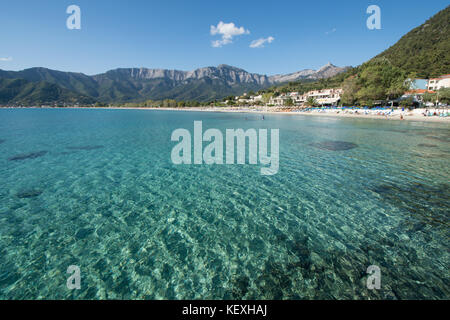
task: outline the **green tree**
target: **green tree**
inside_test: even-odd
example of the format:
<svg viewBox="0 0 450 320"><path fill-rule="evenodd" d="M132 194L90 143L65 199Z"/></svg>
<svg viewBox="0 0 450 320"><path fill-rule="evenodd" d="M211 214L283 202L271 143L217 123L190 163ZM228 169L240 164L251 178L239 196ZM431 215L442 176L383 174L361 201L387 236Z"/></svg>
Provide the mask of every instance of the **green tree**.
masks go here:
<svg viewBox="0 0 450 320"><path fill-rule="evenodd" d="M440 103L450 104L450 88L440 88L437 93L437 97Z"/></svg>
<svg viewBox="0 0 450 320"><path fill-rule="evenodd" d="M286 99L284 103L285 105L286 106L290 106L288 107L294 106L294 103L292 99L291 98L287 98L289 99Z"/></svg>
<svg viewBox="0 0 450 320"><path fill-rule="evenodd" d="M273 93L264 93L262 96L262 101L266 104L268 104L273 95Z"/></svg>
<svg viewBox="0 0 450 320"><path fill-rule="evenodd" d="M401 105L399 106L406 107L413 107L414 105L414 99L412 97L408 97L408 98L401 100L399 104Z"/></svg>
<svg viewBox="0 0 450 320"><path fill-rule="evenodd" d="M425 92L427 93L424 93L422 97L425 102L431 102L435 103L437 99L437 94L435 93Z"/></svg>
<svg viewBox="0 0 450 320"><path fill-rule="evenodd" d="M353 76L348 78L343 82L342 89L343 89L343 93L341 97L341 103L344 105L349 106L354 105L357 101L357 94L360 89L360 87L358 83L358 79Z"/></svg>
<svg viewBox="0 0 450 320"><path fill-rule="evenodd" d="M317 101L314 97L308 97L305 104L308 106L312 107L317 106L319 105Z"/></svg>

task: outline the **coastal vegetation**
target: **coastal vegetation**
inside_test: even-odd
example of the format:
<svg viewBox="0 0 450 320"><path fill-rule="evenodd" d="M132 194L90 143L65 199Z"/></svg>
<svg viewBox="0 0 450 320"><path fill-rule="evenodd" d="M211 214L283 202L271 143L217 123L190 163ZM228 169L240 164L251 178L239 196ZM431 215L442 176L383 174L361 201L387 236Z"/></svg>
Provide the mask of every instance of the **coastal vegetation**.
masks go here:
<svg viewBox="0 0 450 320"><path fill-rule="evenodd" d="M344 80L342 85L344 90L341 103L345 105L361 104L362 105L374 105L378 101L383 101L398 98L407 90L409 86L407 81L408 75L406 71L394 66L387 58L377 58L366 63L361 66L356 74Z"/></svg>
<svg viewBox="0 0 450 320"><path fill-rule="evenodd" d="M443 88L434 93L428 93L424 94L424 97L423 97L426 102L433 102L437 100L438 100L443 103L450 104L450 88Z"/></svg>

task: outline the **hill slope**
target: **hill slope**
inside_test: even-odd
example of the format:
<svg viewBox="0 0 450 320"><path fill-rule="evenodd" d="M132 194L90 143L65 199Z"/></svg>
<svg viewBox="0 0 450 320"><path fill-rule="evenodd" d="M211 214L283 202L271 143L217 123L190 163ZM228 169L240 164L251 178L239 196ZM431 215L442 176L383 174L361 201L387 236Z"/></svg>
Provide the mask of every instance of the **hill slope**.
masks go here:
<svg viewBox="0 0 450 320"><path fill-rule="evenodd" d="M409 73L415 72L419 78L425 78L434 77L450 73L450 6L441 11L420 26L414 29L401 38L398 42L374 58L386 58L395 66L400 68Z"/></svg>
<svg viewBox="0 0 450 320"><path fill-rule="evenodd" d="M41 105L58 103L56 104L73 104L77 103L86 104L91 104L95 102L93 98L79 94L59 86L55 84L43 81L36 82L32 82L22 79L0 79L0 104L27 105Z"/></svg>

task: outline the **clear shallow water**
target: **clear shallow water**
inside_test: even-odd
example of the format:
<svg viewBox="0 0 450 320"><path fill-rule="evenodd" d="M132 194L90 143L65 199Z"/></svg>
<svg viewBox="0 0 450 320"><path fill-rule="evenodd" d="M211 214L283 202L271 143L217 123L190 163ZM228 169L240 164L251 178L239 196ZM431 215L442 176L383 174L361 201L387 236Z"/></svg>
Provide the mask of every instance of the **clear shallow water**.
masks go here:
<svg viewBox="0 0 450 320"><path fill-rule="evenodd" d="M260 115L128 110L0 110L0 299L335 299L450 299L449 285L450 127L446 124L273 115L266 115L263 122ZM260 176L259 165L174 166L170 160L172 130L179 128L193 129L193 120L203 120L203 128L276 128L280 128L280 169L276 176ZM366 287L368 265L378 265L382 271L381 291L369 291ZM68 265L78 265L81 269L81 290L70 291L66 287Z"/></svg>

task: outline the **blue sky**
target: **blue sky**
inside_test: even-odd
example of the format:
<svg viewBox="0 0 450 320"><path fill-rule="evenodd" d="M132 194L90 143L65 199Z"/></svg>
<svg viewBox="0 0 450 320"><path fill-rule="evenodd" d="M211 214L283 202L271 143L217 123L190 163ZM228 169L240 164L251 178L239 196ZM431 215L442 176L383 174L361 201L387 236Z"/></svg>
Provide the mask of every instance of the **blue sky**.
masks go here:
<svg viewBox="0 0 450 320"><path fill-rule="evenodd" d="M242 68L250 72L265 74L289 73L308 68L316 69L329 62L339 66L360 64L392 45L413 28L421 24L448 5L448 0L389 0L345 0L285 1L247 0L233 1L167 0L163 1L117 0L77 0L7 1L3 0L0 12L0 70L18 70L39 66L65 71L83 72L90 75L121 67L139 67L190 70L201 67L227 64ZM66 8L73 3L81 8L81 30L69 30L66 26ZM382 30L369 30L366 26L367 15L366 10L369 5L378 5L381 9ZM264 47L250 48L252 41L270 38L271 41L265 42ZM222 41L215 44L222 46L214 47L212 41ZM221 21L226 25L219 25Z"/></svg>

